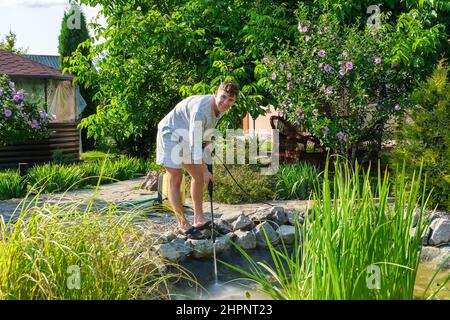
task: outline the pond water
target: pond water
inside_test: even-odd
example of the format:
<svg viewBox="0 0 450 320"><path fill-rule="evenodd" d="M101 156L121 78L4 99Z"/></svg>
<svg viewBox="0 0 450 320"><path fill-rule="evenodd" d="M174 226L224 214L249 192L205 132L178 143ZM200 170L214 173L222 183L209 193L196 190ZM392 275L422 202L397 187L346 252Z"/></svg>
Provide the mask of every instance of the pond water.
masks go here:
<svg viewBox="0 0 450 320"><path fill-rule="evenodd" d="M201 299L220 300L271 300L270 296L257 290L257 284L247 279L244 279L244 276L219 262L217 262L218 274L218 282L215 281L214 268L214 264L212 258L199 260L193 259L189 259L180 264L194 275L198 283L197 287L186 281L179 281L170 288L172 295L172 299L195 300ZM435 273L435 266L429 263L422 263L419 266L414 293L414 299L421 299L423 292ZM248 272L250 264L235 248L230 248L227 253L221 254L217 258L233 265ZM272 260L268 250L250 250L246 252L256 261L263 261L270 265ZM450 275L450 269L439 273L428 292L429 294L433 289L437 289L444 279ZM450 281L444 290L437 294L437 299L450 299Z"/></svg>

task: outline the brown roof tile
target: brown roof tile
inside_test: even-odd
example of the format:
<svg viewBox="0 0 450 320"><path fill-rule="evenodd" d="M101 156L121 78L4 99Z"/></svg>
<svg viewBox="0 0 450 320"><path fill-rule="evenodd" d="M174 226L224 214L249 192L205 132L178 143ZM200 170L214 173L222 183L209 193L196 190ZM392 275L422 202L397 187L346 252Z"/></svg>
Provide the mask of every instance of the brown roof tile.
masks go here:
<svg viewBox="0 0 450 320"><path fill-rule="evenodd" d="M67 73L63 75L59 70L52 68L48 66L31 60L16 54L8 52L4 50L0 49L0 75L4 73L11 77L43 78L47 78L60 79L70 80L74 78L74 76Z"/></svg>

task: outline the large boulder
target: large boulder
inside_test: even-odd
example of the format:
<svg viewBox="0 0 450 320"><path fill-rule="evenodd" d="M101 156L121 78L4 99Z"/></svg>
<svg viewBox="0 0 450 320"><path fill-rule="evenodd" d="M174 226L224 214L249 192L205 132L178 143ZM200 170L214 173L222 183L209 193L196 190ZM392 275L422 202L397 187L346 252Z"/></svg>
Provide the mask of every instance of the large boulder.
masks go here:
<svg viewBox="0 0 450 320"><path fill-rule="evenodd" d="M246 216L242 214L233 222L232 226L234 231L238 230L242 230L247 231L253 229L253 228L255 225L253 221L249 218Z"/></svg>
<svg viewBox="0 0 450 320"><path fill-rule="evenodd" d="M216 221L214 222L217 230L219 233L224 235L232 232L232 225L228 222L226 220L220 219L216 222Z"/></svg>
<svg viewBox="0 0 450 320"><path fill-rule="evenodd" d="M279 238L277 233L270 223L266 222L264 222L254 227L253 231L256 237L256 242L258 246L260 246L264 247L268 246L264 232L266 233L268 238L269 242L273 244L277 244L279 242Z"/></svg>
<svg viewBox="0 0 450 320"><path fill-rule="evenodd" d="M254 249L256 246L256 237L254 232L250 231L244 231L238 230L234 232L236 236L234 242L235 240L236 245L244 249Z"/></svg>
<svg viewBox="0 0 450 320"><path fill-rule="evenodd" d="M230 223L232 223L242 215L244 213L241 211L230 211L222 214L221 219L226 221Z"/></svg>
<svg viewBox="0 0 450 320"><path fill-rule="evenodd" d="M275 222L278 226L288 223L288 218L283 207L274 207L271 209L272 217L269 219Z"/></svg>
<svg viewBox="0 0 450 320"><path fill-rule="evenodd" d="M295 233L295 227L293 226L285 225L281 225L276 231L279 236L280 239L286 244L290 244L294 243Z"/></svg>
<svg viewBox="0 0 450 320"><path fill-rule="evenodd" d="M450 220L449 220L442 218L437 218L430 224L431 234L431 235L428 242L430 245L437 245L446 243L450 242Z"/></svg>
<svg viewBox="0 0 450 320"><path fill-rule="evenodd" d="M303 224L304 222L304 218L299 214L299 210L291 209L286 209L285 212L287 216L289 224L294 225L297 218L297 223Z"/></svg>
<svg viewBox="0 0 450 320"><path fill-rule="evenodd" d="M213 250L212 241L207 239L196 240L194 239L189 239L185 242L188 243L192 248L192 257L196 258L198 259L211 257L213 254Z"/></svg>
<svg viewBox="0 0 450 320"><path fill-rule="evenodd" d="M268 208L263 207L259 208L254 212L254 213L249 216L251 220L255 222L256 223L260 223L266 221L264 220L268 220L273 217L274 213L272 210L272 208Z"/></svg>
<svg viewBox="0 0 450 320"><path fill-rule="evenodd" d="M224 252L228 250L231 246L231 242L232 240L235 236L235 234L231 233L222 236L215 239L215 244L216 254L219 254Z"/></svg>
<svg viewBox="0 0 450 320"><path fill-rule="evenodd" d="M192 248L190 244L185 242L180 239L176 239L168 243L164 243L156 246L156 252L163 258L173 262L178 262L182 261L192 252Z"/></svg>

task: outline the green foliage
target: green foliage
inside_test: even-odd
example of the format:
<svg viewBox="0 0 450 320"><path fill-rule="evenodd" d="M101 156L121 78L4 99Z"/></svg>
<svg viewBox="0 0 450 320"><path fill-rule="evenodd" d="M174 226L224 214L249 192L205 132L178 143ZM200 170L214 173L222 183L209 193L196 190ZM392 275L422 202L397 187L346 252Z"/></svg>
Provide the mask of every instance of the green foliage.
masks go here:
<svg viewBox="0 0 450 320"><path fill-rule="evenodd" d="M86 41L90 38L86 23L86 19L84 13L79 5L72 3L70 9L65 12L61 24L61 30L59 36L59 44L58 48L59 56L59 62L61 70L69 66L65 57L70 57L73 52L77 49L80 44ZM80 51L84 56L88 56L89 50L85 47L81 47Z"/></svg>
<svg viewBox="0 0 450 320"><path fill-rule="evenodd" d="M47 204L42 207L26 208L19 209L20 214L14 224L6 224L0 219L0 300L100 300L155 299L167 298L167 281L176 275L172 272L162 274L156 263L156 257L148 254L148 245L155 240L151 237L146 236L137 223L142 215L138 212L120 212L111 207L107 211L100 214L89 209L83 212L77 211L76 206L51 206Z"/></svg>
<svg viewBox="0 0 450 320"><path fill-rule="evenodd" d="M4 40L0 40L0 49L2 49L6 51L21 55L25 54L28 49L18 48L16 47L17 35L11 30L8 32L10 33L5 36Z"/></svg>
<svg viewBox="0 0 450 320"><path fill-rule="evenodd" d="M298 300L296 299L319 300L413 299L420 252L421 237L428 223L425 218L426 195L419 192L423 189L420 171L410 184L406 183L405 171L397 173L395 186L397 196L393 206L388 205L388 193L391 186L387 171L383 175L379 169L376 189L371 187L368 172L361 180L356 161L354 171L346 162L342 167L336 162L334 178L330 181L327 166L324 173L321 194L315 193L310 215L306 215L304 224L296 223L296 236L293 250L288 250L283 242L281 248L275 248L266 237L275 268L265 262L255 261L240 248L241 253L250 261L251 269L247 271L227 263L226 265L252 279L261 286L261 290L275 299ZM415 235L410 233L414 220L414 209L418 209L419 215ZM332 185L335 191L331 194Z"/></svg>
<svg viewBox="0 0 450 320"><path fill-rule="evenodd" d="M56 149L58 150L54 150L52 154L52 161L55 163L68 163L72 162L76 160L76 158L74 155L70 154L65 154L63 149Z"/></svg>
<svg viewBox="0 0 450 320"><path fill-rule="evenodd" d="M401 165L405 160L407 171L409 176L423 164L423 170L428 179L428 191L432 190L430 205L438 205L449 210L450 206L449 196L450 192L450 131L449 127L450 119L450 85L448 73L449 69L442 60L427 81L423 82L413 94L413 98L416 105L398 127L395 138L397 146L389 156L393 165Z"/></svg>
<svg viewBox="0 0 450 320"><path fill-rule="evenodd" d="M292 165L280 165L275 175L275 179L276 183L275 188L275 194L277 199L290 200L300 200L309 199L314 191L318 189L322 179L320 171L314 166L304 162Z"/></svg>
<svg viewBox="0 0 450 320"><path fill-rule="evenodd" d="M214 197L213 201L228 204L255 203L262 201L266 201L274 198L272 176L262 175L258 166L254 165L227 165L227 167L238 183L243 187L246 192L243 192L236 184L223 166L223 165L216 164L213 168L214 186ZM203 197L204 201L209 201L209 194L206 188ZM185 190L189 190L190 179L186 179L188 188Z"/></svg>
<svg viewBox="0 0 450 320"><path fill-rule="evenodd" d="M425 27L420 18L411 13L402 14L396 24L390 24L386 15L381 16L381 26L374 31L368 28L361 30L361 23L352 26L342 25L334 13L328 12L318 15L318 9L299 5L297 12L299 20L296 42L291 45L287 45L274 56L265 57L261 69L262 81L276 98L281 115L298 127L302 126L321 139L322 144L338 153L355 160L358 145L365 143L373 147L374 155L387 133L385 124L391 119L401 115L408 105L408 97L417 79L424 75L429 62L434 63L436 59L434 54L445 38L445 32L442 25L437 25L430 28Z"/></svg>
<svg viewBox="0 0 450 320"><path fill-rule="evenodd" d="M4 200L12 198L18 198L22 197L25 193L24 188L23 178L19 175L17 171L9 170L5 170L7 171L0 172L0 200Z"/></svg>
<svg viewBox="0 0 450 320"><path fill-rule="evenodd" d="M41 97L37 97L34 101L27 97L27 93L23 90L19 90L7 75L1 75L0 80L0 146L11 144L27 140L47 138L49 134L48 127L50 120L55 118L46 113L46 105L40 103Z"/></svg>

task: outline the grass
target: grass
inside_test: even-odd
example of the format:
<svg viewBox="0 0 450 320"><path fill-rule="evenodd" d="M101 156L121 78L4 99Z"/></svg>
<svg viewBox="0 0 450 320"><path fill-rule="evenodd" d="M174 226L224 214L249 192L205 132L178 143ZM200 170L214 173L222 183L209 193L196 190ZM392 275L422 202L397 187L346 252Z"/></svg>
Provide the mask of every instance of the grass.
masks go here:
<svg viewBox="0 0 450 320"><path fill-rule="evenodd" d="M294 165L280 165L275 175L275 179L276 183L275 188L275 192L276 198L285 200L298 199L302 200L307 199L312 195L316 186L321 183L322 176L320 171L316 167L305 162L302 162Z"/></svg>
<svg viewBox="0 0 450 320"><path fill-rule="evenodd" d="M113 158L106 154L92 152L87 162L80 164L61 164L49 163L36 166L32 168L24 178L22 178L12 170L0 172L0 200L24 196L27 190L36 193L38 189L43 193L62 192L68 189L93 188L99 179L102 168L104 169L100 183L104 184L136 178L144 175L153 170L157 170L160 168L152 162L134 158L126 157ZM33 185L36 189L31 189ZM97 155L97 158L92 155Z"/></svg>
<svg viewBox="0 0 450 320"><path fill-rule="evenodd" d="M12 198L17 198L21 197L25 194L24 189L24 182L22 178L17 171L11 170L6 170L1 172L0 173L0 200L4 200Z"/></svg>
<svg viewBox="0 0 450 320"><path fill-rule="evenodd" d="M312 214L306 218L303 225L296 224L297 235L292 253L283 245L281 249L273 246L268 242L274 268L265 262L255 261L242 250L238 248L251 264L250 270L243 270L230 264L224 263L231 268L243 274L260 285L261 290L275 299L413 299L415 281L419 263L421 236L427 224L424 217L424 209L429 197L423 190L426 183L421 180L421 171L414 177L410 183L406 183L404 168L396 177L395 184L390 184L387 170L383 175L378 169L378 179L376 188L372 188L368 171L360 177L357 163L353 171L346 163L343 167L336 165L333 180L329 179L328 164L325 170L320 192L316 190L313 197ZM416 233L411 236L410 231L412 226L414 209L420 210ZM388 194L391 187L397 191L394 205L388 205ZM427 298L433 298L435 293L431 293ZM331 193L332 187L335 192Z"/></svg>
<svg viewBox="0 0 450 320"><path fill-rule="evenodd" d="M142 213L136 210L121 211L115 206L110 205L102 211L94 210L95 196L87 201L68 205L45 205L41 207L33 206L38 203L39 193L35 198L35 203L30 202L27 207L24 202L17 208L13 223L0 220L0 299L75 299L79 300L94 299L165 299L170 297L167 287L169 279L180 277L180 272L168 273L165 264L149 250L156 239L148 236L146 230L141 227L143 220Z"/></svg>

